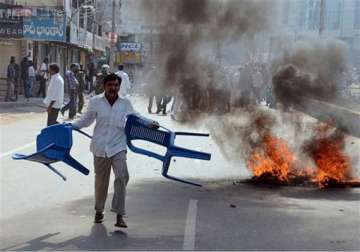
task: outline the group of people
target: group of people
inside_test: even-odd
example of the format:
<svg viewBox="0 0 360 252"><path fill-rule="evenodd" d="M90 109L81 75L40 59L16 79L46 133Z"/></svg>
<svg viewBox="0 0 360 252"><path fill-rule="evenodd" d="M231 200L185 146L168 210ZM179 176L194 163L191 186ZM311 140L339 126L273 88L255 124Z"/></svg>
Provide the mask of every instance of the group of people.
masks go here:
<svg viewBox="0 0 360 252"><path fill-rule="evenodd" d="M19 94L23 94L28 101L30 97L33 97L33 86L36 79L38 79L40 83L39 89L36 95L45 97L45 93L47 74L48 59L46 57L37 72L36 70L33 61L28 59L28 57L24 57L19 66L16 62L15 56L11 56L9 64L7 68L7 89L5 99L5 101L16 101Z"/></svg>

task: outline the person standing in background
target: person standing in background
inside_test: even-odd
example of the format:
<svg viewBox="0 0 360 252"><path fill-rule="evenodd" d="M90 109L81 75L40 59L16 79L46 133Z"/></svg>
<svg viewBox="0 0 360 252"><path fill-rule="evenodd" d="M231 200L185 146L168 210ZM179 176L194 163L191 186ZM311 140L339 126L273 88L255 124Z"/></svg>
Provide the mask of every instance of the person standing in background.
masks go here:
<svg viewBox="0 0 360 252"><path fill-rule="evenodd" d="M29 62L27 57L24 57L20 64L21 71L20 75L21 83L23 85L21 85L24 92L23 94L25 98L29 98L28 97L26 93L26 90L28 78L28 72Z"/></svg>
<svg viewBox="0 0 360 252"><path fill-rule="evenodd" d="M69 119L73 119L74 118L76 114L77 100L77 92L78 84L79 84L75 76L75 72L78 71L78 64L73 63L70 67L70 70L67 70L65 79L68 86L69 97L70 99L68 103L63 107L62 107L60 111L63 116L64 116L65 111L69 110Z"/></svg>
<svg viewBox="0 0 360 252"><path fill-rule="evenodd" d="M26 97L28 101L31 96L32 98L32 90L33 84L35 80L35 70L33 64L34 63L30 60L28 63L28 71L27 69L28 75L26 79L25 93L25 97Z"/></svg>
<svg viewBox="0 0 360 252"><path fill-rule="evenodd" d="M39 71L39 75L40 81L39 79L40 84L39 89L37 93L38 98L41 94L44 97L46 97L46 82L48 78L49 69L48 66L48 58L45 58L43 62L40 67Z"/></svg>
<svg viewBox="0 0 360 252"><path fill-rule="evenodd" d="M50 64L49 69L50 76L51 76L47 92L47 96L44 100L44 102L47 107L48 118L47 121L47 126L54 125L52 124L57 124L57 120L58 114L63 103L64 97L64 81L60 74L59 73L60 70L58 65L54 63L55 64Z"/></svg>
<svg viewBox="0 0 360 252"><path fill-rule="evenodd" d="M77 92L78 96L78 113L82 114L82 110L84 105L84 97L83 93L85 88L85 73L81 64L79 67L78 65L78 69L75 73L75 76L78 82Z"/></svg>
<svg viewBox="0 0 360 252"><path fill-rule="evenodd" d="M14 101L16 100L14 96L15 96L15 83L17 79L17 72L16 68L15 57L13 56L10 57L10 62L7 68L7 90L5 100L5 102L10 101Z"/></svg>
<svg viewBox="0 0 360 252"><path fill-rule="evenodd" d="M124 67L123 65L119 65L118 67L118 71L115 74L122 79L122 83L120 87L120 91L119 92L120 96L125 97L129 96L130 94L131 87L131 83L128 74L124 71Z"/></svg>
<svg viewBox="0 0 360 252"><path fill-rule="evenodd" d="M91 93L94 89L94 79L96 76L96 71L95 64L92 62L90 62L87 66L87 73L86 77L88 88L89 93Z"/></svg>

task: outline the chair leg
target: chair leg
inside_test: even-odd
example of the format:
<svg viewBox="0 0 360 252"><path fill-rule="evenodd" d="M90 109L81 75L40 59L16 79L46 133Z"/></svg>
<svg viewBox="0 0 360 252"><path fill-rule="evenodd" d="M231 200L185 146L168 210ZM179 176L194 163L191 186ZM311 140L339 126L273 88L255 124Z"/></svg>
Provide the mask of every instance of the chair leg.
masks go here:
<svg viewBox="0 0 360 252"><path fill-rule="evenodd" d="M192 182L188 181L175 177L168 175L168 171L172 156L170 156L166 155L165 160L163 162L162 175L166 178L176 181L192 185L200 187L202 187L202 185Z"/></svg>
<svg viewBox="0 0 360 252"><path fill-rule="evenodd" d="M63 175L53 167L49 164L43 164L45 165L52 171L58 175L65 181L66 181L66 177Z"/></svg>
<svg viewBox="0 0 360 252"><path fill-rule="evenodd" d="M89 170L73 158L69 155L67 155L62 161L85 175L87 175L89 174Z"/></svg>

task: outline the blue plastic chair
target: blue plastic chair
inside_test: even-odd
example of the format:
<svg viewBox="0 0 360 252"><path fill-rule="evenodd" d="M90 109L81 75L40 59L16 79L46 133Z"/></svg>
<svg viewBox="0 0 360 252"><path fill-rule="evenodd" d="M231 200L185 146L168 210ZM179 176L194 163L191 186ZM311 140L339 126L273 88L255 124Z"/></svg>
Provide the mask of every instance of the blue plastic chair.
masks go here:
<svg viewBox="0 0 360 252"><path fill-rule="evenodd" d="M200 186L202 185L192 182L188 181L169 175L168 173L170 162L172 157L181 157L198 159L205 160L211 160L211 154L187 149L175 146L175 140L176 136L180 135L187 136L204 136L208 137L210 134L204 134L185 132L173 132L166 128L161 126L157 129L151 128L150 123L146 120L133 114L128 116L125 128L127 139L127 144L130 150L134 151L133 152L145 155L155 158L163 162L162 175L166 178L177 181L196 186ZM167 148L166 154L163 156L159 154L134 146L132 142L134 140L143 140L147 141L163 146Z"/></svg>
<svg viewBox="0 0 360 252"><path fill-rule="evenodd" d="M50 165L56 162L61 161L67 164L85 175L89 175L89 170L81 164L70 155L70 151L72 146L72 129L91 138L92 137L83 132L79 130L72 127L71 124L57 124L48 127L41 130L41 133L37 137L37 152L33 154L27 155L19 154L15 154L11 157L16 160L27 160L41 163L48 167L52 171L58 175L64 180L66 180L66 177Z"/></svg>

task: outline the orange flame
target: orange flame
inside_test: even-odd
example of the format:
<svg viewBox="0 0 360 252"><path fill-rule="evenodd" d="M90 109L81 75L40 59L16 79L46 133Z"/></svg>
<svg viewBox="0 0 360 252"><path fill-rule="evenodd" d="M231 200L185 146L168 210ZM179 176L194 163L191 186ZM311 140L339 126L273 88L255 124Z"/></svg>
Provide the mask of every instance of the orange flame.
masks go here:
<svg viewBox="0 0 360 252"><path fill-rule="evenodd" d="M328 183L332 181L337 183L344 182L351 179L351 172L352 168L350 158L342 152L342 144L343 144L341 139L337 139L333 140L324 138L317 141L313 150L312 155L315 163L318 169L314 176L313 181L318 182L320 187L324 187L328 185Z"/></svg>
<svg viewBox="0 0 360 252"><path fill-rule="evenodd" d="M259 177L264 174L268 174L276 178L280 181L284 182L289 180L289 173L293 168L295 159L293 154L284 140L275 137L267 133L263 138L263 146L262 150L255 151L252 153L248 162L248 166L252 171L255 177Z"/></svg>
<svg viewBox="0 0 360 252"><path fill-rule="evenodd" d="M344 186L349 185L357 186L360 182L360 180L356 180L351 176L352 169L350 157L343 153L343 149L345 145L345 139L344 135L337 132L328 135L329 127L318 127L317 135L306 146L309 150L308 154L313 160L316 166L315 169L310 168L299 162L297 162L294 154L290 149L285 140L276 137L268 133L263 136L261 146L257 148L252 152L248 161L248 166L253 173L255 178L261 181L275 181L290 184L301 182L315 182L322 188L330 186L340 185Z"/></svg>

